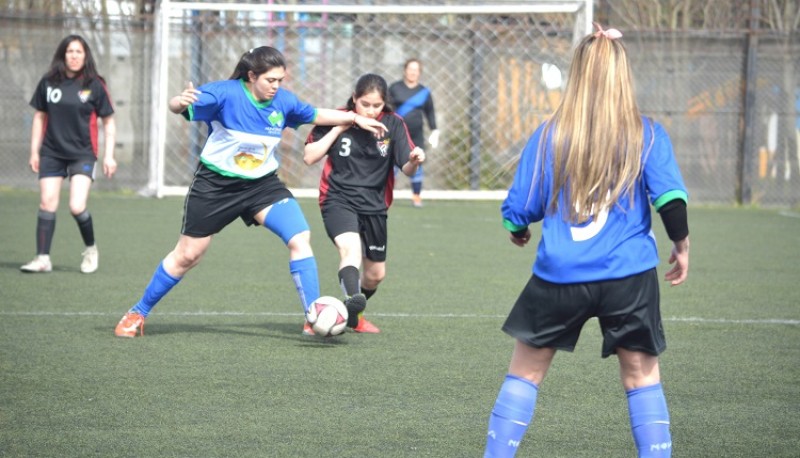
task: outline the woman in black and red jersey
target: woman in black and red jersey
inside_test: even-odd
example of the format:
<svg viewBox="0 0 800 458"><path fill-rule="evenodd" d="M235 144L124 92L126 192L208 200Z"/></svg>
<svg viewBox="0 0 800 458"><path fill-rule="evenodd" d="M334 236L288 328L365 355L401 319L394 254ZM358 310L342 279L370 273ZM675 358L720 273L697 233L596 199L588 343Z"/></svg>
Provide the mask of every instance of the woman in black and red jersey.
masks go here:
<svg viewBox="0 0 800 458"><path fill-rule="evenodd" d="M321 178L319 202L326 232L338 249L340 257L338 277L347 302L355 301L365 306L386 274L385 264L387 252L387 212L392 200L395 165L406 175L411 177L425 160L425 152L413 144L404 120L388 106L388 85L383 77L373 74L367 74L359 78L352 96L344 109L360 116L376 119L387 127L386 135L379 138L357 126L317 126L309 133L304 152L304 162L310 166L328 155ZM348 318L355 332L376 333L380 330L361 316Z"/></svg>
<svg viewBox="0 0 800 458"><path fill-rule="evenodd" d="M90 188L95 176L98 147L98 118L102 119L104 139L103 173L111 179L118 166L114 157L115 133L114 110L103 78L98 74L90 48L82 36L70 35L62 40L55 51L49 71L42 77L30 102L36 112L33 117L29 165L34 173L38 173L41 193L36 231L37 256L29 263L20 267L23 272L51 272L52 266L49 254L53 237L62 183L66 176L70 179L69 208L78 225L85 247L82 253L81 272L94 273L98 266L98 252L95 242L92 218L87 209L87 204Z"/></svg>

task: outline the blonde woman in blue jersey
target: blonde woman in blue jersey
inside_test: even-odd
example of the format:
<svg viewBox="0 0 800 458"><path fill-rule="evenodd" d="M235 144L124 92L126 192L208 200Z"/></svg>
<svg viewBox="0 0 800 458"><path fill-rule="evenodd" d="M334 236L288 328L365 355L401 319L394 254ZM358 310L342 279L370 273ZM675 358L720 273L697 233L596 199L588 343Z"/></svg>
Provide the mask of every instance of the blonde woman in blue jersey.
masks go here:
<svg viewBox="0 0 800 458"><path fill-rule="evenodd" d="M604 31L597 25L598 31L585 37L576 47L563 99L551 118L532 135L520 158L514 181L502 206L502 216L512 243L523 248L531 239L529 224L542 221L542 230L531 277L513 307L502 329L516 339L510 365L490 416L484 457L513 457L533 417L539 389L557 350L573 351L584 323L597 316L603 336L602 357L617 354L622 384L626 392L633 438L640 457L670 457L672 448L669 415L661 383L658 356L666 347L659 306L659 288L656 270L659 261L651 225L651 203L659 213L673 246L665 279L675 286L686 281L689 264L689 244L686 205L688 195L667 134L659 124L642 116L636 104L632 75L620 32L614 29Z"/></svg>
<svg viewBox="0 0 800 458"><path fill-rule="evenodd" d="M376 120L332 109L316 109L280 86L286 75L286 65L283 55L273 47L261 46L243 54L230 79L206 84L195 89L190 82L184 90L169 101L169 109L190 121L203 121L208 125L210 133L202 151L199 164L185 201L183 223L177 245L160 263L140 300L125 314L116 327L115 336L132 337L143 334L144 321L158 301L172 289L188 271L198 264L211 243L212 236L239 217L247 225L264 226L282 239L289 251L289 271L294 282L304 311L320 295L316 261L311 248L309 226L298 204L291 193L277 176L278 162L276 155L283 129L297 127L303 124L334 125L355 125L381 136L386 128ZM351 310L356 315L363 310Z"/></svg>

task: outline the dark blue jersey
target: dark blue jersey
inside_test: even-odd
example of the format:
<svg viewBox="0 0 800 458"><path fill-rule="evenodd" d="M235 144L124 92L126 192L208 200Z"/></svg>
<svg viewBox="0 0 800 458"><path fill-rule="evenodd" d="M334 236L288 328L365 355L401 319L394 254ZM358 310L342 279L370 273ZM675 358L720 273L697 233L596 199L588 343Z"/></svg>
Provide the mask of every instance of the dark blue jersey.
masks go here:
<svg viewBox="0 0 800 458"><path fill-rule="evenodd" d="M670 140L662 126L648 119L644 119L644 150L642 154L643 169L641 179L636 181L632 207L629 196L624 194L613 208L600 210L593 221L577 226L570 224L565 211L564 193L560 194L557 213L547 213L553 194L553 177L552 144L545 145L544 171L540 143L544 129L544 124L533 134L523 151L514 180L501 209L505 227L512 231L523 229L531 223L542 221L542 234L533 268L534 275L554 283L577 283L622 278L654 268L659 263L655 238L651 230L651 203L657 208L676 198L687 200L687 192L675 158Z"/></svg>
<svg viewBox="0 0 800 458"><path fill-rule="evenodd" d="M31 106L38 111L45 112L47 117L40 155L60 158L69 160L96 159L98 146L98 119L112 115L114 111L109 94L102 80L95 78L84 88L84 78L80 77L64 79L60 84L54 84L45 78L40 80L30 102Z"/></svg>

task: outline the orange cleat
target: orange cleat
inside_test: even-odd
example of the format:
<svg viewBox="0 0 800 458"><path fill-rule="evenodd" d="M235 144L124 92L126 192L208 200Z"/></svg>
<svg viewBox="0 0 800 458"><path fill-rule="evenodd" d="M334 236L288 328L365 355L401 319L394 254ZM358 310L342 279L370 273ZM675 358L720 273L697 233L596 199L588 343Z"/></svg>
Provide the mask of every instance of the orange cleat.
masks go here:
<svg viewBox="0 0 800 458"><path fill-rule="evenodd" d="M315 331L313 329L311 324L307 321L305 321L303 327L303 329L302 334L308 336L313 336L315 335Z"/></svg>
<svg viewBox="0 0 800 458"><path fill-rule="evenodd" d="M358 322L357 326L352 329L358 333L366 333L375 334L380 333L380 330L373 324L362 316L359 316Z"/></svg>
<svg viewBox="0 0 800 458"><path fill-rule="evenodd" d="M124 315L115 328L115 335L118 337L123 337L132 338L137 336L137 332L141 336L143 336L143 332L145 317L136 312L129 312Z"/></svg>

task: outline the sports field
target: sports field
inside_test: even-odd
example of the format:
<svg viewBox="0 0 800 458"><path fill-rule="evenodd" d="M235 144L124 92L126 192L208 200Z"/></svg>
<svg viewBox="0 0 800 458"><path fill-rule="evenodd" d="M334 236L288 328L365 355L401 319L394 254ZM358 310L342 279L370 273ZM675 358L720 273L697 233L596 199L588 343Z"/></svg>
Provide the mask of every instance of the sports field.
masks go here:
<svg viewBox="0 0 800 458"><path fill-rule="evenodd" d="M0 190L0 456L113 457L481 457L488 416L507 366L513 341L498 329L529 274L536 246L521 249L509 243L499 220L499 201L428 201L421 211L400 200L391 209L388 277L368 307L367 316L384 331L378 335L347 334L329 339L303 337L301 331L302 316L288 271L287 251L276 237L264 229L247 228L238 221L217 236L207 256L148 317L144 339L115 339L113 326L139 296L158 262L176 243L182 214L182 198L156 200L118 194L93 193L90 203L100 252L100 270L91 276L79 273L81 240L63 194L53 249L54 273L36 275L19 273L19 266L33 258L38 193ZM767 209L690 207L691 262L689 282L677 288L663 287L662 308L669 345L661 361L665 390L671 411L674 457L798 457L800 444L800 213ZM635 455L615 358L601 360L597 321L590 321L575 353L559 353L541 389L535 419L519 450L518 457L629 457ZM340 295L336 280L338 256L325 235L315 201L300 200L312 228L323 294ZM656 228L665 261L668 244L659 223Z"/></svg>

